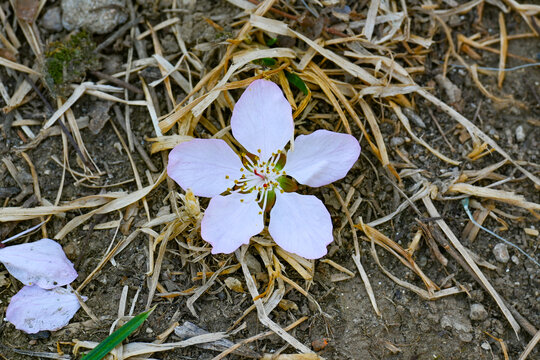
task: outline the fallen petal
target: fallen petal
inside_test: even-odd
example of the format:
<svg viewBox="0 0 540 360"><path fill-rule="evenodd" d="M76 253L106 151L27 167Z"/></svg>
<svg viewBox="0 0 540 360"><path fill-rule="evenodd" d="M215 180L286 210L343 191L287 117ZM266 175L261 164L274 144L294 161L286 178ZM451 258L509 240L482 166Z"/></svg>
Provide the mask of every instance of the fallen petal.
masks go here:
<svg viewBox="0 0 540 360"><path fill-rule="evenodd" d="M292 109L279 87L271 81L263 80L256 80L247 88L238 101L234 108L231 120L231 126L233 135L244 147L247 151L260 157L261 162L267 161L271 155L284 147L293 135L294 125L292 117Z"/></svg>
<svg viewBox="0 0 540 360"><path fill-rule="evenodd" d="M196 196L211 197L219 194L234 186L234 181L240 178L242 174L240 170L243 166L239 157L229 146L226 142L220 139L195 139L178 145L169 153L169 163L167 167L168 175L180 185L184 190L191 189Z"/></svg>
<svg viewBox="0 0 540 360"><path fill-rule="evenodd" d="M60 244L50 239L42 239L35 242L10 246L0 249L0 260L5 266L11 275L26 285L36 285L45 289L50 289L58 286L62 286L70 283L76 279L78 275L73 265L67 258Z"/></svg>
<svg viewBox="0 0 540 360"><path fill-rule="evenodd" d="M312 195L302 195L295 193L284 193L276 192L276 202L270 213L270 221L268 229L272 237L277 244L286 251L294 253L308 259L315 259L323 257L327 253L326 246L333 241L332 226L330 214L322 202L316 197Z"/></svg>
<svg viewBox="0 0 540 360"><path fill-rule="evenodd" d="M225 196L218 195L212 198L202 220L201 227L201 237L213 246L212 253L231 253L243 244L248 244L251 237L261 232L264 228L262 210L255 201L256 193L242 194L235 193Z"/></svg>
<svg viewBox="0 0 540 360"><path fill-rule="evenodd" d="M313 187L323 186L345 177L358 158L360 153L360 146L358 140L351 135L333 132L325 130L318 130L308 135L301 135L296 138L294 144L294 151L289 151L287 155L287 160L283 170L289 175L296 179L299 183Z"/></svg>
<svg viewBox="0 0 540 360"><path fill-rule="evenodd" d="M25 286L13 297L6 311L6 319L14 325L18 329L30 334L45 330L53 331L61 328L68 324L71 319L79 309L80 305L76 295L67 289L58 287L50 290L43 289L38 286Z"/></svg>

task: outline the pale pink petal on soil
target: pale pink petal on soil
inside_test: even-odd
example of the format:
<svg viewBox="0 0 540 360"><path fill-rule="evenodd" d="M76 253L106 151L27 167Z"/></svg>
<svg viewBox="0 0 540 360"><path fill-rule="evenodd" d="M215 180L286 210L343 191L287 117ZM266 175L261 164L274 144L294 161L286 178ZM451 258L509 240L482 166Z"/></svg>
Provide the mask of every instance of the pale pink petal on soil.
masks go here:
<svg viewBox="0 0 540 360"><path fill-rule="evenodd" d="M0 260L5 266L11 275L26 285L37 285L42 288L49 289L68 284L75 280L78 275L73 265L67 258L60 244L50 239L42 239L35 242L10 246L0 249Z"/></svg>
<svg viewBox="0 0 540 360"><path fill-rule="evenodd" d="M216 196L211 199L208 207L205 212L201 225L201 237L213 246L212 253L231 253L243 244L248 244L251 237L261 232L264 226L261 209L255 201L256 193L246 195L240 194L233 194L225 196Z"/></svg>
<svg viewBox="0 0 540 360"><path fill-rule="evenodd" d="M299 183L313 187L317 187L329 184L344 177L358 159L360 152L360 146L357 139L350 135L322 130L318 130L308 135L301 135L296 138L294 144L294 151L289 151L287 155L287 160L283 170L289 175L296 179Z"/></svg>
<svg viewBox="0 0 540 360"><path fill-rule="evenodd" d="M67 325L80 306L77 296L70 291L64 288L57 288L49 290L42 289L38 286L24 286L17 294L13 296L9 305L6 311L6 319L14 325L18 329L31 334L46 330L52 331L57 330Z"/></svg>
<svg viewBox="0 0 540 360"><path fill-rule="evenodd" d="M169 162L167 168L168 175L181 186L184 190L191 189L196 196L211 197L219 194L234 186L234 180L239 179L242 174L240 170L243 166L239 157L229 146L226 142L220 139L195 139L178 145L169 153Z"/></svg>
<svg viewBox="0 0 540 360"><path fill-rule="evenodd" d="M285 250L296 254L308 259L316 259L326 255L327 251L326 246L333 241L332 226L330 214L322 202L316 197L312 195L302 195L295 193L282 193L276 192L276 202L270 213L270 222L268 228L271 236L278 245Z"/></svg>
<svg viewBox="0 0 540 360"><path fill-rule="evenodd" d="M241 96L234 108L231 120L231 126L233 135L247 151L259 156L261 161L266 161L272 154L278 150L282 150L293 135L294 126L291 106L284 96L281 90L277 85L270 81L264 80L256 80L249 86Z"/></svg>

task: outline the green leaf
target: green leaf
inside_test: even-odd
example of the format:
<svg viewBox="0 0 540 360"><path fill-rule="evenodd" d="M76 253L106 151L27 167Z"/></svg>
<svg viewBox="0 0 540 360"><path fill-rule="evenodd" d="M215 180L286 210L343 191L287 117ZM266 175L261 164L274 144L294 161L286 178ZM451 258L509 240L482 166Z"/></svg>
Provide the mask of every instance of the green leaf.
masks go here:
<svg viewBox="0 0 540 360"><path fill-rule="evenodd" d="M301 91L306 95L310 92L309 91L306 85L302 79L297 75L293 73L285 71L286 78L288 79L289 83L293 85Z"/></svg>
<svg viewBox="0 0 540 360"><path fill-rule="evenodd" d="M275 44L277 41L278 40L277 37L275 38L271 38L267 40L266 39L266 44L267 46L271 46Z"/></svg>
<svg viewBox="0 0 540 360"><path fill-rule="evenodd" d="M261 65L269 67L275 66L277 62L275 59L271 58L260 58L262 59L254 60L253 62L259 65Z"/></svg>
<svg viewBox="0 0 540 360"><path fill-rule="evenodd" d="M156 307L157 305L147 311L139 314L138 314L117 330L114 332L83 357L82 356L81 360L100 360L138 328L148 317L151 313Z"/></svg>

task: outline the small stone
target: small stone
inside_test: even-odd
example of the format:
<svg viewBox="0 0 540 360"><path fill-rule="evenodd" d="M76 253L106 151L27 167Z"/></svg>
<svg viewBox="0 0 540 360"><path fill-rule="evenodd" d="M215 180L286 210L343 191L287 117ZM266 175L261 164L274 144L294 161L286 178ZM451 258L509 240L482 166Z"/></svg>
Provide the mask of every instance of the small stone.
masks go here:
<svg viewBox="0 0 540 360"><path fill-rule="evenodd" d="M525 133L522 125L520 125L516 128L515 132L516 140L518 142L523 142L525 139Z"/></svg>
<svg viewBox="0 0 540 360"><path fill-rule="evenodd" d="M152 328L148 327L145 329L146 333L150 334L154 332Z"/></svg>
<svg viewBox="0 0 540 360"><path fill-rule="evenodd" d="M442 328L445 329L453 328L455 330L459 332L466 332L464 333L470 332L473 330L471 322L467 318L460 315L445 315L441 318L440 323Z"/></svg>
<svg viewBox="0 0 540 360"><path fill-rule="evenodd" d="M116 26L125 22L128 18L128 14L125 0L62 0L61 5L63 13L62 20L62 24L65 29L69 31L76 29L84 29L91 33L104 34L111 32Z"/></svg>
<svg viewBox="0 0 540 360"><path fill-rule="evenodd" d="M422 118L413 110L409 108L403 108L403 110L406 116L417 126L421 128L426 128L426 126Z"/></svg>
<svg viewBox="0 0 540 360"><path fill-rule="evenodd" d="M473 340L473 334L469 333L459 333L458 336L461 341L469 343L470 342Z"/></svg>
<svg viewBox="0 0 540 360"><path fill-rule="evenodd" d="M486 310L482 304L472 304L470 309L470 313L469 316L471 320L480 321L485 320L488 316L488 314Z"/></svg>
<svg viewBox="0 0 540 360"><path fill-rule="evenodd" d="M506 263L509 261L510 257L508 251L507 245L503 243L499 243L493 247L493 253L497 261L502 263Z"/></svg>
<svg viewBox="0 0 540 360"><path fill-rule="evenodd" d="M391 146L395 147L403 145L405 142L405 140L401 137L393 137L392 139L391 137L390 144Z"/></svg>
<svg viewBox="0 0 540 360"><path fill-rule="evenodd" d="M485 341L481 344L481 348L487 351L491 350L491 348L490 344L486 341Z"/></svg>
<svg viewBox="0 0 540 360"><path fill-rule="evenodd" d="M520 263L520 261L518 257L514 255L511 258L512 262L517 265L521 264Z"/></svg>
<svg viewBox="0 0 540 360"><path fill-rule="evenodd" d="M52 7L46 11L41 19L40 23L43 28L49 31L53 32L57 32L62 31L63 28L61 20L61 11L59 7Z"/></svg>

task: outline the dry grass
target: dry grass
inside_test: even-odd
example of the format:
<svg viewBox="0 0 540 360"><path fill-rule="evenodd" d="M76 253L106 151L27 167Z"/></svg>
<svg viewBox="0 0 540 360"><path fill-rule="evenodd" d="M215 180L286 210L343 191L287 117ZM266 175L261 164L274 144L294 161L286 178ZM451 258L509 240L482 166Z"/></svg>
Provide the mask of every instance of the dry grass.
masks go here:
<svg viewBox="0 0 540 360"><path fill-rule="evenodd" d="M300 353L311 353L310 349L287 333L306 319L302 318L283 329L267 316L282 302L286 291L297 291L315 303L323 317L325 313L309 293L316 263L282 251L265 232L221 263L211 257L209 245L200 239L198 231L202 214L198 199L189 193L181 194L164 172L155 177L157 169L143 149L136 148L145 159L147 169L137 168L131 156L135 149L129 116L131 106L146 106L154 131L150 154L161 154L164 168L169 148L193 138L196 127L201 126L215 138L222 138L235 147L225 115L235 106L231 90L243 88L255 79L266 78L279 82L295 111L294 117L299 125L314 121L328 129L350 133L366 144L363 152L371 152L379 162L372 165L376 173L386 177L402 194L402 203L394 212L366 224L353 222L353 217L363 199L357 193L363 178L356 179L345 199L332 187L353 237L354 249L351 256L368 293L375 313L380 316L377 299L361 262L359 240L370 242L373 258L387 277L429 301L463 292L459 285L442 289L426 275L413 259L421 239L425 240L444 267L447 261L438 246L450 246L453 255L488 292L516 333L523 327L535 336L519 359L524 359L538 341L540 333L507 306L508 301L500 296L439 212L444 201L458 201L463 196L475 196L477 203L476 219L480 224L488 217L504 217L502 204L524 209L537 218L540 205L513 191L478 184L480 179L506 180L495 171L504 166L512 166L539 189L538 165L530 165L528 170L504 151L497 141L480 130L475 124L414 80L415 75L423 72L425 56L430 52L434 33L446 34L449 49L443 65L456 61L465 67L482 93L502 106L520 106L516 99L494 96L483 84L476 65L470 62L479 51L499 53L498 86L504 89L504 67L509 56L508 43L519 38L537 36L539 6L519 4L512 0L494 2L501 8L499 36L490 39L470 38L454 33L446 22L451 15L473 11L482 12L484 1L472 1L452 9L440 9L437 5L408 9L405 1L386 2L372 1L367 9L355 9L358 22L352 19L332 28L324 28L327 35L312 39L298 31L299 14L289 12L285 1L228 1L246 12L235 20L241 27L220 54L219 64L212 68L186 48L174 11L166 14L168 19L141 32L133 25L130 30L136 44L145 37L151 37L155 54L143 58L130 51L124 72L112 75L126 82L148 66L157 66L163 78L147 85L140 76L144 100L130 100L128 90L101 82L75 84L71 96L58 104L37 135L29 128L37 123L22 119L18 108L28 102L33 88L24 80L11 96L0 80L0 92L6 104L3 111L14 116L13 127L22 130L30 140L24 151L36 146L47 136L62 135L63 159L55 159L63 168L61 183L54 204L41 197L38 176L27 153L21 153L31 170L33 187L19 186L36 195L38 204L30 208L6 207L0 209L0 222L19 222L38 218L44 220L42 235L47 236L46 222L67 212L80 212L52 237L61 239L96 215L116 212L125 219L138 207L144 208L146 223L111 241L111 246L76 291L82 295L87 284L141 233L148 238L148 309L153 302L189 295L188 307L197 318L193 304L220 278L241 270L253 304L236 323L235 328L250 311L256 310L260 322L271 330L242 341L215 357L219 360L244 345L275 333ZM87 123L75 117L71 108L84 95L119 103L115 113L123 117L122 126L114 129L130 161L137 190L130 193L104 191L68 202L61 201L65 175L71 176L78 184L99 187L99 180L105 173L98 168L80 133ZM471 146L469 157L473 162L494 151L504 159L476 172L461 171L448 177L430 176L398 147L392 159L390 146L380 130L384 109L395 116L391 121L414 141L438 158L440 168L462 165L454 152L423 140L412 125L416 104L422 98L447 115L467 133ZM183 264L198 265L203 284L177 293L167 293L159 281L162 261L173 243ZM433 225L420 222L420 231L408 235L412 243L406 250L377 228L409 208L417 212L420 220L426 213L434 219ZM198 336L176 343L131 343L117 349L114 357L121 359L215 341L227 337L226 332ZM39 62L43 49L37 27L20 18L16 19L26 39L17 39L7 17L0 8L3 31L1 41L15 56L22 41L28 44ZM419 278L423 288L395 276L382 266L377 255L377 246L387 251ZM165 180L168 188L168 197L161 200L170 204L172 212L151 213L146 197ZM267 276L267 283L256 284L244 258L249 251L262 258ZM168 28L174 33L181 52L171 59L163 55L159 32ZM37 81L39 72L15 61L0 57L0 63L14 79L21 72L31 75L28 81ZM530 27L530 34L507 34L505 19L508 12L521 15ZM421 35L411 34L410 15L418 11L429 18L430 31ZM293 91L284 77L284 69L298 75L310 89L307 95ZM277 35L295 38L297 46L290 48L269 48L263 40ZM337 270L336 281L354 281L356 273L329 259L320 260ZM171 112L161 116L155 88L164 86ZM69 141L78 151L78 170L70 167L68 145ZM285 276L284 267L295 270L305 282L300 284ZM275 359L317 359L317 355L280 355ZM419 185L407 197L403 182L410 178ZM96 225L92 229L120 228L121 220ZM96 342L76 341L73 351L94 347ZM396 58L394 51L396 43L408 49L407 57ZM256 65L255 60L274 58L277 65L270 67ZM188 95L177 104L173 83ZM473 240L478 230L470 224L466 235ZM16 181L18 175L5 157L4 163ZM125 293L118 318L125 319ZM470 59L466 62L461 55L466 53Z"/></svg>

